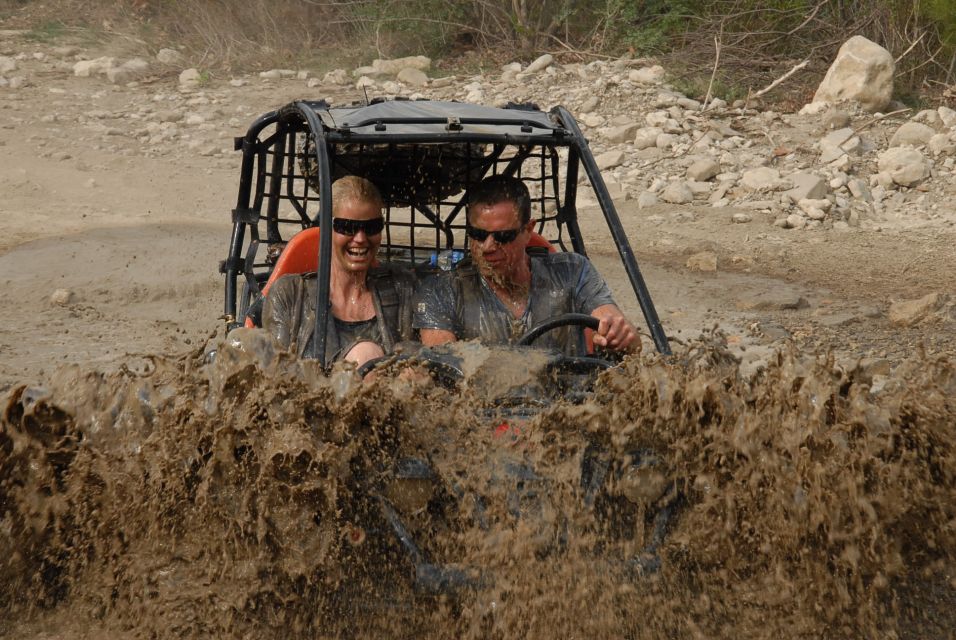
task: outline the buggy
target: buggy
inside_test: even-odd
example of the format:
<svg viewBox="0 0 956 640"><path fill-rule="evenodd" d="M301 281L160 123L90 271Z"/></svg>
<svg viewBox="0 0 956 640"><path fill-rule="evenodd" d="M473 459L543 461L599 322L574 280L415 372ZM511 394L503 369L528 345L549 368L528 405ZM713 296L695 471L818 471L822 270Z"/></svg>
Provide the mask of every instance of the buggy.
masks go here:
<svg viewBox="0 0 956 640"><path fill-rule="evenodd" d="M499 108L453 102L393 100L336 108L323 101L298 101L260 116L234 145L243 157L228 254L219 267L225 278L225 318L230 327L259 325L262 299L276 279L286 273L317 271L316 344L319 360L324 360L328 308L331 252L331 223L332 219L331 182L349 173L369 179L383 193L385 224L378 260L403 263L422 273L452 268L468 251L464 210L469 189L486 176L503 174L523 179L531 192L537 250L587 252L576 207L580 176L590 182L658 353L670 354L668 343L634 255L589 146L571 113L559 106L546 113L533 105L512 104ZM465 499L440 477L431 461L419 457L395 460L384 481L370 481L367 491L367 530L389 531L389 540L381 543L406 560L415 588L424 593L447 593L475 583L478 578L429 555L408 523L409 512L449 515L436 501ZM548 385L553 395L541 398L542 389L492 401L485 409L495 424L488 436L514 437L514 427L557 398L584 400L595 373L613 364L602 357L572 358L545 353L549 372L561 374L563 385ZM581 498L587 509L610 499L605 488L612 474L651 475L658 462L652 451L632 451L626 465L614 465L593 446L580 459ZM515 517L534 517L535 508L525 508L546 494L547 475L529 465L519 452L497 466L494 476L504 487ZM675 504L674 491L667 489L652 497L657 507L645 510L651 533L642 551L629 560L642 571L651 570ZM452 384L463 376L460 351L427 348L412 356ZM539 334L566 323L597 326L593 318L569 313L531 329L514 349L528 349Z"/></svg>

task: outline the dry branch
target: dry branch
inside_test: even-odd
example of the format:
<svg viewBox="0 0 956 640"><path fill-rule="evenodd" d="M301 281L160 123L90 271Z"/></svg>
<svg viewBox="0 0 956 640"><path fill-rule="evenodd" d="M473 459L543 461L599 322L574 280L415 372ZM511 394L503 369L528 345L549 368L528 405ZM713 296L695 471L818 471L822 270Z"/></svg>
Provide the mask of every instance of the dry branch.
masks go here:
<svg viewBox="0 0 956 640"><path fill-rule="evenodd" d="M805 67L809 64L809 58L796 65L786 73L775 80L768 86L752 95L751 97L756 98L765 94L773 89L795 73Z"/></svg>

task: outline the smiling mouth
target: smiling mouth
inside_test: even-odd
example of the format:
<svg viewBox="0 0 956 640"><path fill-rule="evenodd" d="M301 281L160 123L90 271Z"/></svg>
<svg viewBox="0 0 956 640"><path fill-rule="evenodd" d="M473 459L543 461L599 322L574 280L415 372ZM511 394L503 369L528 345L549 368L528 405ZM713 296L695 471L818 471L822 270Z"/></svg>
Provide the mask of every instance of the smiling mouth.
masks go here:
<svg viewBox="0 0 956 640"><path fill-rule="evenodd" d="M351 248L351 247L346 250L346 254L350 257L355 258L363 258L367 257L369 253L369 247L355 248Z"/></svg>

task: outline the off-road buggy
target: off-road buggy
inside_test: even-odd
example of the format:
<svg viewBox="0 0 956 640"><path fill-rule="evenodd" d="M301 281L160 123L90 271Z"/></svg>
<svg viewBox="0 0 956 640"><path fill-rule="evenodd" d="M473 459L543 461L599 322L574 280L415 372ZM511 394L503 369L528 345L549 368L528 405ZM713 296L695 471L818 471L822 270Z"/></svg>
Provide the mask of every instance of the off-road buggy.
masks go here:
<svg viewBox="0 0 956 640"><path fill-rule="evenodd" d="M258 325L261 302L271 283L284 273L317 271L317 328L327 325L332 234L319 231L332 228L331 182L352 173L375 182L385 199L385 221L379 261L406 263L421 274L451 268L468 255L464 211L468 190L486 176L504 174L524 179L532 195L536 250L586 252L576 204L581 172L589 180L657 350L668 355L669 346L632 250L587 142L571 114L560 106L546 113L529 104L494 108L454 102L377 100L357 106L332 107L323 101L299 101L262 115L235 144L243 155L229 254L219 267L225 276L225 317L232 327ZM420 524L423 512L436 521L462 516L456 504L469 499L455 483L443 478L428 458L400 458L366 487L365 507L358 508L363 530L383 532L383 552L403 563L415 586L422 592L444 592L482 581L480 574L451 568L454 559L431 557L420 536L428 534L428 524ZM662 487L651 497L633 498L633 508L619 495L607 495L611 476L632 478L638 487L641 477L653 475L657 460L651 451L629 451L626 463L612 460L592 445L579 458L581 508L601 517L613 511L621 522L645 516L646 544L626 562L641 570L651 569L674 504L673 493ZM516 427L558 398L575 401L585 398L596 374L614 364L598 356L571 358L555 353L536 354L545 361L541 371L560 384L525 385L474 410L488 416L488 438L519 438ZM491 472L512 517L533 519L548 491L547 469L533 469L519 447L489 457ZM454 349L425 349L409 357L429 368L441 380L452 385L464 376L461 352ZM597 326L590 316L571 315L554 318L530 331L514 350L534 350L533 339L550 328L570 323ZM467 511L474 527L489 528L482 505L488 496L473 496L476 507ZM548 523L549 548L560 548L570 531ZM320 360L325 352L325 332L316 330L314 338ZM650 498L650 508L635 503Z"/></svg>

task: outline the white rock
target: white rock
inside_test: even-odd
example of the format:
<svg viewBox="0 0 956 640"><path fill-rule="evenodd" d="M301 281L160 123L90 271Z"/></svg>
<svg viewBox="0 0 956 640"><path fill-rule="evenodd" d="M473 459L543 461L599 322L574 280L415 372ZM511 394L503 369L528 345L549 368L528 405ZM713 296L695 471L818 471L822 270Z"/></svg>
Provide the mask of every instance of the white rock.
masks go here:
<svg viewBox="0 0 956 640"><path fill-rule="evenodd" d="M950 128L956 125L956 111L946 106L940 106L937 111L944 126Z"/></svg>
<svg viewBox="0 0 956 640"><path fill-rule="evenodd" d="M85 60L77 62L73 66L74 75L78 77L89 77L97 74L106 73L107 69L112 68L115 64L115 59L111 57L102 57L92 60Z"/></svg>
<svg viewBox="0 0 956 640"><path fill-rule="evenodd" d="M179 76L179 83L182 88L194 88L199 85L201 78L200 72L195 68L190 68L181 72Z"/></svg>
<svg viewBox="0 0 956 640"><path fill-rule="evenodd" d="M604 117L598 114L594 113L589 113L582 116L581 122L587 126L587 127L594 128L602 126L606 121Z"/></svg>
<svg viewBox="0 0 956 640"><path fill-rule="evenodd" d="M659 149L668 149L677 144L677 138L674 134L668 133L662 133L657 136L657 138L655 142L655 146Z"/></svg>
<svg viewBox="0 0 956 640"><path fill-rule="evenodd" d="M663 81L665 73L664 68L659 65L632 70L628 74L628 80L641 84L657 84Z"/></svg>
<svg viewBox="0 0 956 640"><path fill-rule="evenodd" d="M398 95L402 93L403 88L401 84L395 81L387 80L382 83L382 91L386 94L394 95Z"/></svg>
<svg viewBox="0 0 956 640"><path fill-rule="evenodd" d="M744 171L741 180L741 185L746 189L752 191L767 191L776 190L780 185L780 175L778 170L767 167L759 167Z"/></svg>
<svg viewBox="0 0 956 640"><path fill-rule="evenodd" d="M794 186L784 193L795 201L807 198L822 198L826 195L828 191L826 183L824 179L814 174L799 172L786 177Z"/></svg>
<svg viewBox="0 0 956 640"><path fill-rule="evenodd" d="M831 107L830 103L826 101L814 101L804 106L798 113L802 115L817 115L826 111Z"/></svg>
<svg viewBox="0 0 956 640"><path fill-rule="evenodd" d="M29 85L30 83L28 79L22 76L15 76L8 79L8 84L9 88L16 90L24 87Z"/></svg>
<svg viewBox="0 0 956 640"><path fill-rule="evenodd" d="M637 205L638 209L651 207L658 204L658 197L656 194L649 191L644 191L637 197Z"/></svg>
<svg viewBox="0 0 956 640"><path fill-rule="evenodd" d="M363 75L356 81L355 86L357 89L361 89L365 87L371 87L375 85L375 81L371 78Z"/></svg>
<svg viewBox="0 0 956 640"><path fill-rule="evenodd" d="M345 69L339 68L328 72L323 76L322 81L323 84L328 84L345 85L349 83L348 74Z"/></svg>
<svg viewBox="0 0 956 640"><path fill-rule="evenodd" d="M947 154L948 155L956 153L956 144L950 136L946 134L935 134L928 140L928 149L935 155Z"/></svg>
<svg viewBox="0 0 956 640"><path fill-rule="evenodd" d="M862 200L868 202L872 201L873 199L868 186L866 182L859 178L848 180L847 186L850 192L854 197Z"/></svg>
<svg viewBox="0 0 956 640"><path fill-rule="evenodd" d="M706 109L707 111L714 110L719 110L727 108L727 103L725 100L718 98L714 98L708 104Z"/></svg>
<svg viewBox="0 0 956 640"><path fill-rule="evenodd" d="M17 64L14 58L7 56L0 56L0 74L7 74L17 69Z"/></svg>
<svg viewBox="0 0 956 640"><path fill-rule="evenodd" d="M863 108L874 112L885 108L892 98L894 65L893 57L886 49L862 36L853 36L842 45L835 60L814 95L813 102L823 101L833 103L850 100L860 103Z"/></svg>
<svg viewBox="0 0 956 640"><path fill-rule="evenodd" d="M594 110L600 103L600 99L596 96L591 96L586 99L579 109L580 113L588 113Z"/></svg>
<svg viewBox="0 0 956 640"><path fill-rule="evenodd" d="M553 56L550 54L543 54L531 63L524 71L526 73L536 73L545 69L551 65L553 61Z"/></svg>
<svg viewBox="0 0 956 640"><path fill-rule="evenodd" d="M807 222L806 218L802 215L795 213L786 216L786 228L795 229L802 229L806 226Z"/></svg>
<svg viewBox="0 0 956 640"><path fill-rule="evenodd" d="M185 124L192 126L197 126L205 122L205 118L198 114L193 113L186 116L185 120Z"/></svg>
<svg viewBox="0 0 956 640"><path fill-rule="evenodd" d="M685 109L695 111L699 110L701 108L701 104L699 101L684 97L682 97L677 99L677 105Z"/></svg>
<svg viewBox="0 0 956 640"><path fill-rule="evenodd" d="M821 199L814 199L806 198L798 201L797 206L806 213L813 209L817 209L824 212L829 211L832 205L831 201L825 198Z"/></svg>
<svg viewBox="0 0 956 640"><path fill-rule="evenodd" d="M263 71L258 74L261 79L273 80L282 78L281 70L277 69L272 69L265 71Z"/></svg>
<svg viewBox="0 0 956 640"><path fill-rule="evenodd" d="M674 204L687 204L693 202L694 196L688 185L681 181L675 181L668 184L660 194L660 199L666 202Z"/></svg>
<svg viewBox="0 0 956 640"><path fill-rule="evenodd" d="M595 161L599 169L604 170L616 167L624 163L625 155L623 151L608 151L595 157Z"/></svg>
<svg viewBox="0 0 956 640"><path fill-rule="evenodd" d="M413 68L422 71L428 70L431 66L431 59L425 56L420 55L418 56L411 56L395 59L387 60L379 59L373 60L372 67L375 71L389 75L396 76L402 69L409 68Z"/></svg>
<svg viewBox="0 0 956 640"><path fill-rule="evenodd" d="M713 179L720 171L720 166L716 161L711 158L699 158L692 163L688 168L685 175L690 179L696 181L705 181Z"/></svg>
<svg viewBox="0 0 956 640"><path fill-rule="evenodd" d="M907 122L899 127L892 137L889 144L891 148L904 145L918 146L927 143L936 132L933 128L918 122Z"/></svg>
<svg viewBox="0 0 956 640"><path fill-rule="evenodd" d="M396 80L412 87L425 87L428 83L428 76L422 71L416 68L407 67L398 72Z"/></svg>
<svg viewBox="0 0 956 640"><path fill-rule="evenodd" d="M888 174L896 184L909 187L915 185L930 175L930 165L922 153L914 149L903 147L893 147L883 152L878 159L879 170Z"/></svg>
<svg viewBox="0 0 956 640"><path fill-rule="evenodd" d="M689 180L685 183L695 197L702 196L709 196L713 186L712 182L692 180Z"/></svg>
<svg viewBox="0 0 956 640"><path fill-rule="evenodd" d="M622 143L630 141L633 139L639 127L638 123L631 122L613 127L607 130L606 137L610 143Z"/></svg>
<svg viewBox="0 0 956 640"><path fill-rule="evenodd" d="M657 146L656 145L658 136L662 134L663 130L657 127L645 127L637 130L634 140L634 145L638 150Z"/></svg>
<svg viewBox="0 0 956 640"><path fill-rule="evenodd" d="M156 57L157 61L165 65L176 66L183 64L184 58L180 52L174 49L168 48L162 48L157 52Z"/></svg>
<svg viewBox="0 0 956 640"><path fill-rule="evenodd" d="M70 290L61 288L53 291L49 298L50 303L59 306L65 306L71 303L74 298L74 293Z"/></svg>
<svg viewBox="0 0 956 640"><path fill-rule="evenodd" d="M748 223L752 221L752 216L749 214L741 212L737 212L732 215L731 219L733 223L740 224Z"/></svg>
<svg viewBox="0 0 956 640"><path fill-rule="evenodd" d="M233 87L243 87L249 83L244 79L238 78L234 78L229 80L229 85Z"/></svg>
<svg viewBox="0 0 956 640"><path fill-rule="evenodd" d="M898 301L891 304L887 316L892 324L898 326L909 326L917 323L942 306L945 298L938 293L934 292L915 300Z"/></svg>

